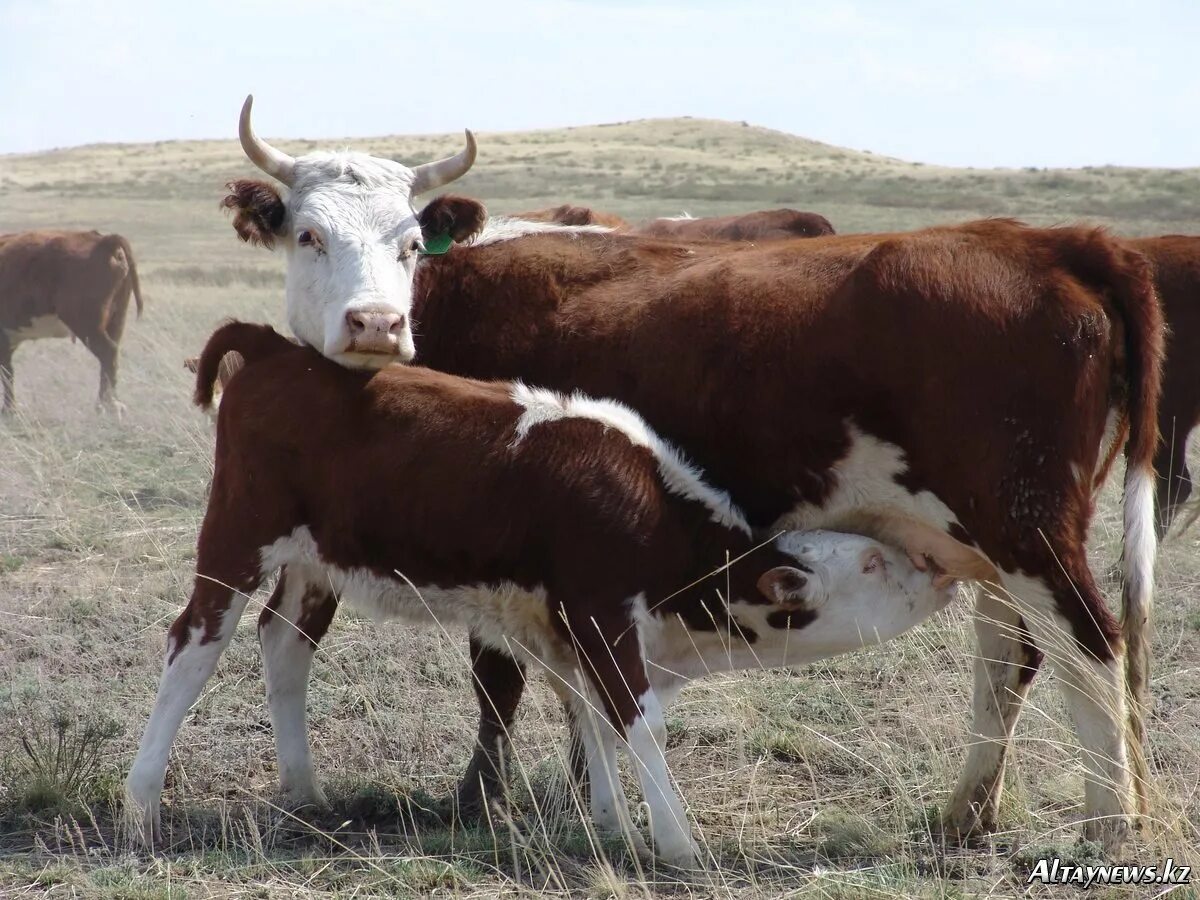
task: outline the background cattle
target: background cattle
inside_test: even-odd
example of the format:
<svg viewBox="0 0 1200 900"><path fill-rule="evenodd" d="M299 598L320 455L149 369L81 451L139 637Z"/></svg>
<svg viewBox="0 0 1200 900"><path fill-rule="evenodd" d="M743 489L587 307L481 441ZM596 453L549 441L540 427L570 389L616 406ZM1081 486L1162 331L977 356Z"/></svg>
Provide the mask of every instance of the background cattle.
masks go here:
<svg viewBox="0 0 1200 900"><path fill-rule="evenodd" d="M689 216L674 218L659 218L647 221L631 229L634 233L680 240L764 241L801 237L816 237L836 234L829 220L820 214L783 208L722 216L695 218Z"/></svg>
<svg viewBox="0 0 1200 900"><path fill-rule="evenodd" d="M548 222L566 225L597 225L619 230L627 230L630 224L619 215L595 210L589 207L564 204L557 207L515 213L512 217L526 221Z"/></svg>
<svg viewBox="0 0 1200 900"><path fill-rule="evenodd" d="M998 570L997 586L980 600L974 732L965 769L945 816L950 830L967 836L996 828L1010 734L1044 653L1052 653L1088 767L1085 834L1119 849L1130 832L1132 766L1144 809L1141 712L1149 650L1146 641L1155 556L1153 471L1162 352L1162 317L1146 259L1095 228L1034 229L1003 219L904 233L764 243L673 246L628 235L572 229L521 236L509 220L489 235L479 203L444 195L420 212L423 231L471 241L421 265L416 282L421 364L470 377L511 378L623 400L694 457L732 494L757 529L828 527L845 515L918 522L957 541L958 559L936 559L949 574L975 578ZM1108 610L1088 565L1085 544L1107 420L1113 411L1131 421L1125 503L1124 612L1119 623ZM477 679L511 679L512 661L476 649ZM1132 693L1130 744L1126 728L1126 685Z"/></svg>
<svg viewBox="0 0 1200 900"><path fill-rule="evenodd" d="M41 338L76 337L96 356L100 364L99 402L106 408L121 410L116 395L118 351L131 294L134 298L139 318L144 308L136 266L129 242L119 234L104 234L94 231L34 231L0 236L0 384L4 411L11 411L15 404L13 354L21 342Z"/></svg>
<svg viewBox="0 0 1200 900"><path fill-rule="evenodd" d="M405 618L429 625L464 626L488 645L545 668L583 726L595 823L637 837L621 793L616 764L617 742L627 746L648 805L655 850L670 863L692 866L701 857L667 768L665 709L689 677L725 669L805 663L889 639L945 605L951 596L949 579L919 570L895 550L858 535L788 532L770 542L756 542L740 512L631 410L610 401L561 395L515 383L475 382L416 367L390 367L374 375L343 368L263 327L232 322L215 332L198 361L197 400L207 407L222 357L234 349L247 363L226 392L219 418L215 472L199 543L192 599L172 627L158 699L127 782L129 807L140 835L153 842L170 744L262 579L287 566L260 618L268 696L284 791L303 804L323 803L307 741L305 695L312 657L339 601L364 609L377 618Z"/></svg>

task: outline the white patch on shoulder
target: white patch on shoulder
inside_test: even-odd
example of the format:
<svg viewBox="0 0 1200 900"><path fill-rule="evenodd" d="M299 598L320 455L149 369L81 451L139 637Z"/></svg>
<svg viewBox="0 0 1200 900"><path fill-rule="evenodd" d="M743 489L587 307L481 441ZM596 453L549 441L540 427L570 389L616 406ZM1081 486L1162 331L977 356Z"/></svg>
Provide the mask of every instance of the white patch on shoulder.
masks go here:
<svg viewBox="0 0 1200 900"><path fill-rule="evenodd" d="M473 239L468 242L467 246L475 247L512 240L525 236L536 234L557 233L573 235L611 233L612 229L606 226L592 225L566 225L549 222L534 222L508 217L489 217L483 228Z"/></svg>
<svg viewBox="0 0 1200 900"><path fill-rule="evenodd" d="M737 529L750 536L749 525L728 494L713 487L705 481L700 470L685 459L679 450L656 434L638 413L621 403L606 399L598 400L579 393L567 396L546 389L529 387L519 381L513 383L511 398L525 410L518 421L514 446L524 439L534 426L566 418L586 418L594 420L623 433L633 445L648 448L656 460L659 472L668 491L689 500L701 503L710 510L712 521L724 527Z"/></svg>
<svg viewBox="0 0 1200 900"><path fill-rule="evenodd" d="M850 445L847 455L832 466L835 486L822 505L802 504L782 516L772 526L773 530L805 531L822 528L844 514L855 511L862 511L914 517L943 531L959 521L951 510L931 491L910 492L895 479L908 470L905 455L901 448L864 432L848 420L846 424Z"/></svg>
<svg viewBox="0 0 1200 900"><path fill-rule="evenodd" d="M71 332L64 322L55 314L48 314L34 317L28 324L21 327L7 332L10 342L14 345L24 341L48 338L63 338L71 336Z"/></svg>

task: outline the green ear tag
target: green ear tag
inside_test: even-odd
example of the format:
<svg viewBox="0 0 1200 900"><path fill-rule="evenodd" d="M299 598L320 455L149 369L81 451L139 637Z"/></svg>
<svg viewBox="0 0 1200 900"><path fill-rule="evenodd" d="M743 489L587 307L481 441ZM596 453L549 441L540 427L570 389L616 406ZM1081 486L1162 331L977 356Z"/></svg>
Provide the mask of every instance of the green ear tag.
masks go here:
<svg viewBox="0 0 1200 900"><path fill-rule="evenodd" d="M451 236L447 232L439 235L428 238L424 240L424 248L421 252L424 256L443 255L447 253L453 243Z"/></svg>

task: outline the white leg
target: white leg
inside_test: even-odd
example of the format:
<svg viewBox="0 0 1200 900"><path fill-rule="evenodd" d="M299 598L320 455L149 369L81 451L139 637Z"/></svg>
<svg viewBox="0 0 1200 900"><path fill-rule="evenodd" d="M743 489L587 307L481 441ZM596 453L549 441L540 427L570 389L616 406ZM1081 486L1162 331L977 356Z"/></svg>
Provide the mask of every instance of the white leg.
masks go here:
<svg viewBox="0 0 1200 900"><path fill-rule="evenodd" d="M312 659L336 608L336 601L328 590L306 579L299 567L291 566L281 573L280 580L259 621L259 633L263 656L268 704L276 743L281 791L292 805L327 807L327 800L314 774L307 728L306 699Z"/></svg>
<svg viewBox="0 0 1200 900"><path fill-rule="evenodd" d="M149 846L161 838L160 801L171 746L188 711L215 670L220 655L229 643L247 602L244 596L229 591L230 597L222 612L217 613L216 633L205 643L205 627L200 623L183 631L188 636L181 649L171 640L154 708L141 740L138 753L125 784L125 816L136 837ZM186 623L200 593L211 586L201 584L181 618Z"/></svg>
<svg viewBox="0 0 1200 900"><path fill-rule="evenodd" d="M593 822L600 833L613 833L625 835L638 855L649 856L649 851L641 835L632 821L620 783L617 754L617 737L607 719L591 705L577 698L572 701L579 732L586 756Z"/></svg>
<svg viewBox="0 0 1200 900"><path fill-rule="evenodd" d="M1122 658L1118 656L1104 663L1088 656L1074 639L1071 626L1057 611L1053 594L1041 580L1020 576L1005 576L1006 587L1019 599L1025 621L1035 641L1055 667L1060 679L1065 700L1081 745L1086 771L1084 837L1099 841L1109 852L1118 852L1128 838L1132 811L1130 771L1125 737L1126 710Z"/></svg>
<svg viewBox="0 0 1200 900"><path fill-rule="evenodd" d="M681 801L672 784L665 755L666 731L662 708L654 692L650 689L638 700L642 712L628 728L627 747L636 767L644 798L650 809L651 829L656 854L666 862L680 867L696 867L700 859L700 851L691 836L689 823Z"/></svg>

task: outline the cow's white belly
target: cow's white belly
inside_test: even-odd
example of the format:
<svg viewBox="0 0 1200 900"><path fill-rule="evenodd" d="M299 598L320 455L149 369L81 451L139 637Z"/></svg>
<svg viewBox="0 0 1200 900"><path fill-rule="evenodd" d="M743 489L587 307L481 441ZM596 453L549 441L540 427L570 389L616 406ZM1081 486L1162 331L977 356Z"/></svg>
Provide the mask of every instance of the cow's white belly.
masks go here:
<svg viewBox="0 0 1200 900"><path fill-rule="evenodd" d="M26 325L19 328L5 331L11 343L15 345L24 341L45 338L61 338L71 336L71 332L57 315L50 314L35 317Z"/></svg>
<svg viewBox="0 0 1200 900"><path fill-rule="evenodd" d="M908 470L904 452L900 447L865 433L852 423L846 423L851 445L845 456L832 467L835 480L834 489L821 505L801 504L779 518L772 527L772 533L781 530L808 530L836 526L838 519L849 513L861 511L914 518L944 531L959 521L946 504L930 491L911 492L895 480Z"/></svg>

